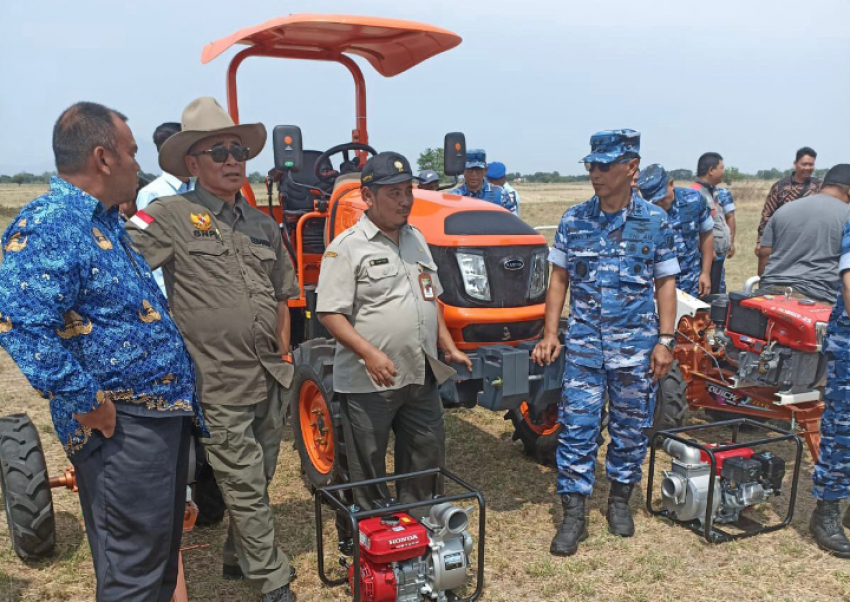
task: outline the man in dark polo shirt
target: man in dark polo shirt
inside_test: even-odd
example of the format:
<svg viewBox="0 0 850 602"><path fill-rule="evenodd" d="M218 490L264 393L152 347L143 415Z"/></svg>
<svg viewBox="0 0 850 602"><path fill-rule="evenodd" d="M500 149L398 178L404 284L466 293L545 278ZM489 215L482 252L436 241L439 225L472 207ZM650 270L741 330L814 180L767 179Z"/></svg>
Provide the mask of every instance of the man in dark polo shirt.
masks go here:
<svg viewBox="0 0 850 602"><path fill-rule="evenodd" d="M781 207L771 218L764 232L759 253L759 273L761 277L760 288L778 293L789 287L806 297L830 304L835 303L840 283L838 264L844 225L850 218L850 164L838 164L827 173L820 193Z"/></svg>
<svg viewBox="0 0 850 602"><path fill-rule="evenodd" d="M299 295L293 268L275 221L248 204L239 192L245 180L246 161L261 152L267 134L263 124L236 125L213 98L200 98L189 104L183 114L182 131L168 139L160 149L159 162L164 171L180 177L196 176L196 190L161 199L135 214L126 227L151 268L162 267L172 312L196 363L200 398L211 436L203 443L230 515L230 528L224 548L224 577L247 579L263 593L263 602L290 602L288 558L275 545L274 519L268 497L268 486L274 474L282 436L283 416L281 389L289 387L294 369L282 359L289 354L289 316L287 300Z"/></svg>

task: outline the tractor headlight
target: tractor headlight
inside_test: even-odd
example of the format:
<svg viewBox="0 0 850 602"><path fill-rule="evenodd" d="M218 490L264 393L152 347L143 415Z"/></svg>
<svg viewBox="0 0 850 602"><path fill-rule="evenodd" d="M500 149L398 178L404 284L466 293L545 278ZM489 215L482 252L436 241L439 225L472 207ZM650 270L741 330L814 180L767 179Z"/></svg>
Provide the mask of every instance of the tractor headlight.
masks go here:
<svg viewBox="0 0 850 602"><path fill-rule="evenodd" d="M818 351L822 351L825 337L827 330L828 323L826 322L819 321L815 323L815 327L817 347Z"/></svg>
<svg viewBox="0 0 850 602"><path fill-rule="evenodd" d="M456 256L458 264L462 277L466 294L475 299L485 301L491 301L490 286L486 268L485 257L481 254L466 252L457 252Z"/></svg>
<svg viewBox="0 0 850 602"><path fill-rule="evenodd" d="M547 275L546 264L546 251L537 251L532 255L530 280L528 293L529 299L535 299L539 297L545 292Z"/></svg>

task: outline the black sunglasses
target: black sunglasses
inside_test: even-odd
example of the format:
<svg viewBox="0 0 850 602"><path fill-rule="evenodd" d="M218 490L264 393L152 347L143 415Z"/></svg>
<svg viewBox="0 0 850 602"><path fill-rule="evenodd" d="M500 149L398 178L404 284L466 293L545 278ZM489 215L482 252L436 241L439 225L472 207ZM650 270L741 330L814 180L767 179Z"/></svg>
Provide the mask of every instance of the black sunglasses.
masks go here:
<svg viewBox="0 0 850 602"><path fill-rule="evenodd" d="M625 158L610 163L592 162L585 162L584 164L585 168L588 172L592 172L594 168L598 169L603 173L607 173L610 169L611 165L615 164L619 164L626 163L632 159L630 158Z"/></svg>
<svg viewBox="0 0 850 602"><path fill-rule="evenodd" d="M239 144L234 144L229 147L219 146L209 149L192 153L192 156L197 156L203 154L209 154L211 159L216 163L225 163L227 159L228 155L232 155L235 160L239 162L243 162L247 160L249 155L250 149Z"/></svg>

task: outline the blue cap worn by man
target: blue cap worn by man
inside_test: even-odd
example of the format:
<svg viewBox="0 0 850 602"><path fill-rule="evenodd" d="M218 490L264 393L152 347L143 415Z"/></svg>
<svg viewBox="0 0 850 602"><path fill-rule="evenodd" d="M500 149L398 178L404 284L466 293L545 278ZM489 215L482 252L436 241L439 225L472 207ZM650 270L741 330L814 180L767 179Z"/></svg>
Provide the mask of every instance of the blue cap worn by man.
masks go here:
<svg viewBox="0 0 850 602"><path fill-rule="evenodd" d="M676 187L673 180L660 164L652 164L640 172L637 182L637 187L645 200L660 207L666 211L672 227L676 233L676 248L681 271L676 279L677 288L693 296L709 294L711 285L710 273L713 257L713 230L714 222L706 202L697 190L686 188Z"/></svg>
<svg viewBox="0 0 850 602"><path fill-rule="evenodd" d="M488 166L485 176L489 183L496 186L500 186L510 195L517 212L519 211L520 198L518 193L511 185L507 183L507 172L505 164L501 162L491 162Z"/></svg>
<svg viewBox="0 0 850 602"><path fill-rule="evenodd" d="M585 162L596 196L565 211L548 259L552 266L543 337L531 355L538 364L551 363L561 352L557 323L570 285L570 322L566 342L565 376L558 420L562 425L557 452L558 488L565 515L549 550L553 555L572 556L587 535L585 503L593 488L598 429L606 391L609 399L610 435L606 466L611 485L607 513L610 532L625 537L634 535L634 524L628 504L633 487L640 481L648 440L643 430L652 425L652 402L655 392L654 380L664 376L672 364L673 332L676 307L675 277L680 271L674 247L674 232L664 211L640 198L631 188L639 159L639 133L633 130L617 130L595 133Z"/></svg>
<svg viewBox="0 0 850 602"><path fill-rule="evenodd" d="M484 176L486 167L486 152L482 149L468 149L467 152L463 184L449 191L449 193L484 200L502 206L517 215L517 207L513 200L504 188L492 184L486 181Z"/></svg>
<svg viewBox="0 0 850 602"><path fill-rule="evenodd" d="M418 177L419 181L418 188L424 190L430 190L434 191L438 190L440 183L440 176L438 172L434 170L424 170L419 173Z"/></svg>

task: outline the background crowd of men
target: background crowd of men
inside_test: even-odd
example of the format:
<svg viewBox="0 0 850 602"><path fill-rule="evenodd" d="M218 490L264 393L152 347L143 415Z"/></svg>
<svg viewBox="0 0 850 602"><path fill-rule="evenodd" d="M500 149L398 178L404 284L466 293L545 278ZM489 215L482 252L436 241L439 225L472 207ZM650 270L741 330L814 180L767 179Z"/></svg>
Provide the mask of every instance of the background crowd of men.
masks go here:
<svg viewBox="0 0 850 602"><path fill-rule="evenodd" d="M124 114L95 103L79 102L61 114L52 133L57 172L47 194L26 205L3 235L4 260L0 268L0 342L50 405L55 430L75 468L97 580L97 600L169 601L175 588L192 437L200 438L230 517L223 553L222 577L250 581L265 602L289 602L294 572L277 544L268 488L275 473L283 428L285 399L293 377L288 301L301 293L278 224L241 197L247 161L261 153L267 138L263 124L236 124L213 98L201 97L188 104L179 123L165 123L153 133L163 175L137 192L137 146ZM531 355L541 365L567 354L561 403L557 487L564 513L550 549L553 555L570 556L588 535L584 504L593 491L601 412L607 400L610 417L606 469L610 484L606 517L611 533L627 538L635 534L630 498L641 479L657 384L673 363L677 287L697 297L723 292L723 264L735 256L735 205L724 181L724 157L711 151L698 158L696 183L680 188L661 164L640 168L640 133L629 129L594 133L584 161L595 195L563 214L549 258L551 272L542 337ZM472 366L450 337L438 301L443 289L426 240L409 221L415 189L439 190L441 178L433 170L414 175L405 156L385 151L368 159L359 175L366 211L357 223L327 245L319 281L317 315L336 340L333 389L340 394L351 481L385 476L389 433L394 432L396 471L415 471L445 464L445 432L438 386L454 374L449 364ZM794 174L773 186L765 204L756 251L766 293L784 290L835 305L825 348L831 357L820 457L814 474L816 506L810 525L817 544L837 555L850 557L850 546L839 520L838 502L849 495L850 472L850 319L845 310L850 297L850 164L833 167L822 182L813 177L816 153L807 147L797 152ZM517 215L521 199L507 181L504 163L487 163L485 150L470 149L463 182L449 192L494 203ZM410 481L397 492L403 503L441 493L428 481ZM352 502L365 509L391 493L378 487L356 489ZM570 317L565 341L558 338L558 325L569 291ZM352 548L352 534L343 534L342 550Z"/></svg>

